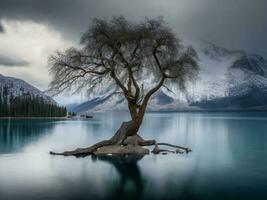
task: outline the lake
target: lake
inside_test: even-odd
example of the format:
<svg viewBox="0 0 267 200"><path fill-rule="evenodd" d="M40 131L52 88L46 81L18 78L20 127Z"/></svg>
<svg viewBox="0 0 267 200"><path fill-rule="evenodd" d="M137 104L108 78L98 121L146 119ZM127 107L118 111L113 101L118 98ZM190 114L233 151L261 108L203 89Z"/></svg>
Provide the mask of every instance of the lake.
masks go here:
<svg viewBox="0 0 267 200"><path fill-rule="evenodd" d="M79 147L86 147L100 140L110 138L122 122L130 118L125 112L110 112L94 115L94 119L84 120L44 120L0 119L0 200L19 199L31 200L42 199L135 199L201 199L205 200L248 199L267 199L267 112L203 113L147 113L139 134L146 139L155 139L161 142L167 142L192 148L193 152L186 154L148 155L141 158L113 158L109 157L99 158L89 156L81 158L48 155L49 150L58 151L70 150Z"/></svg>

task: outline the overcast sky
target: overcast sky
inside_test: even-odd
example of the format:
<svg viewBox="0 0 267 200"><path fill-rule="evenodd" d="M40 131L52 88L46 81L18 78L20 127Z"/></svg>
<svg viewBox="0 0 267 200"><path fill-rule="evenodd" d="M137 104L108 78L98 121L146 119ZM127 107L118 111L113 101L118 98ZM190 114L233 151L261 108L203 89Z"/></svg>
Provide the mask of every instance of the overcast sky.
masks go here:
<svg viewBox="0 0 267 200"><path fill-rule="evenodd" d="M266 58L267 54L267 0L0 0L0 73L6 75L15 76L22 78L41 89L46 89L50 79L47 70L47 56L53 53L57 49L63 49L78 43L81 35L89 26L93 18L108 18L119 15L124 15L127 19L137 21L149 17L163 16L176 33L179 38L187 42L192 43L202 40L208 41L229 49L244 50L250 53L255 53L260 54Z"/></svg>

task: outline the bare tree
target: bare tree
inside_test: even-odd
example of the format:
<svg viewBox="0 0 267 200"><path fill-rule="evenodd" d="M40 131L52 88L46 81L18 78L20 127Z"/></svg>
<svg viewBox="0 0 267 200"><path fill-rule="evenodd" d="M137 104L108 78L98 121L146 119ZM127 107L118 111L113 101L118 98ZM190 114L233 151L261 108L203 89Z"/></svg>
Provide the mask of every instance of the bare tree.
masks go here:
<svg viewBox="0 0 267 200"><path fill-rule="evenodd" d="M131 120L127 122L123 122L120 128L111 139L102 141L88 148L78 149L71 151L67 151L59 154L68 155L74 155L91 154L95 152L100 148L104 146L117 145L125 144L126 139L131 136L135 136L137 144L141 146L157 144L155 140L143 140L137 133L142 123L149 100L153 94L157 92L161 87L167 87L171 85L177 85L182 92L185 88L186 81L194 79L198 70L197 59L197 55L195 51L192 47L184 47L176 37L172 31L166 24L162 18L150 19L146 19L140 23L130 23L123 17L114 17L111 21L106 20L94 19L92 26L82 36L79 48L71 48L63 52L59 52L55 55L51 56L49 60L53 77L51 84L50 90L59 93L67 89L74 90L80 90L85 88L89 91L97 91L107 89L123 94L127 102L129 111L131 116ZM54 155L59 153L50 152Z"/></svg>

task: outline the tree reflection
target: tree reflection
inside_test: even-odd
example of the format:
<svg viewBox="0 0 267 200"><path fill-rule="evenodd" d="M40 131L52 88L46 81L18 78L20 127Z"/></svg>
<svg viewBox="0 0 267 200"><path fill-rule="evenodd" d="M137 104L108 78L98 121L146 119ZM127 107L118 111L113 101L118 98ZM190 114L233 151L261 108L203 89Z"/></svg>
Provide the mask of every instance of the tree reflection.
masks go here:
<svg viewBox="0 0 267 200"><path fill-rule="evenodd" d="M34 120L22 119L2 119L4 120L0 120L0 153L12 153L18 151L25 146L30 143L36 141L42 136L43 136L48 133L53 129L55 125L54 120L42 120L38 119Z"/></svg>
<svg viewBox="0 0 267 200"><path fill-rule="evenodd" d="M115 167L118 172L120 176L120 181L118 186L108 199L141 199L142 194L143 190L143 185L142 178L139 167L138 168L137 162L143 158L143 156L129 155L127 156L94 156L93 159L97 159L111 164Z"/></svg>

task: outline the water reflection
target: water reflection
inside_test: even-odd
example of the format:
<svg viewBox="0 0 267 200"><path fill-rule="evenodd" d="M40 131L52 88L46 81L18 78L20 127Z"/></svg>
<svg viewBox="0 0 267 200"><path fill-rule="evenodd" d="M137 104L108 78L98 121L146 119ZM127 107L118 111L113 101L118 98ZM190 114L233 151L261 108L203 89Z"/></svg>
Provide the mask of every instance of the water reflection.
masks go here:
<svg viewBox="0 0 267 200"><path fill-rule="evenodd" d="M7 119L5 120L0 120L0 153L12 153L20 151L23 147L27 146L30 143L35 142L40 138L50 133L51 134L53 129L55 125L54 120L34 120L12 119Z"/></svg>
<svg viewBox="0 0 267 200"><path fill-rule="evenodd" d="M30 200L41 199L141 199L223 199L267 199L266 187L267 173L267 113L148 113L141 128L140 133L146 139L154 138L159 141L173 143L192 148L193 152L189 154L149 155L141 159L102 157L93 158L89 157L83 158L52 156L47 153L51 150L61 151L80 147L84 147L111 136L119 126L122 121L126 121L130 117L125 113L107 113L94 115L94 119L84 121L14 120L0 120L0 199L26 199ZM7 155L2 153L13 153Z"/></svg>
<svg viewBox="0 0 267 200"><path fill-rule="evenodd" d="M142 195L143 189L143 184L140 170L137 164L137 162L143 158L143 156L134 156L128 155L130 156L98 156L93 158L93 159L98 160L100 160L108 163L115 167L120 177L119 185L117 187L114 192L113 192L109 195L108 199L140 199Z"/></svg>

